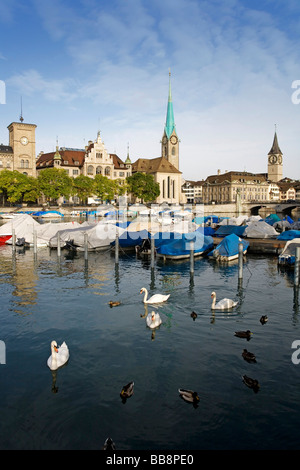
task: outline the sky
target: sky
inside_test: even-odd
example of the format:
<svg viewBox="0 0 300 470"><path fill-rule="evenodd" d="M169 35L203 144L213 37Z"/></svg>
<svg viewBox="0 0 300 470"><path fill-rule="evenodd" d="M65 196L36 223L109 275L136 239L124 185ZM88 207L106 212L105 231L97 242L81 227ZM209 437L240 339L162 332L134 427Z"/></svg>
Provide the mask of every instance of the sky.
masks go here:
<svg viewBox="0 0 300 470"><path fill-rule="evenodd" d="M100 132L107 150L125 160L128 152L132 162L140 158L153 158L161 156L161 143L166 117L170 69L174 115L177 134L180 140L179 167L184 179L197 181L221 171L267 172L267 155L272 146L275 129L283 156L283 176L300 180L300 40L300 0L44 0L0 0L0 143L8 145L8 124L19 120L22 108L24 122L36 124L36 152L54 152L56 145L81 149Z"/></svg>

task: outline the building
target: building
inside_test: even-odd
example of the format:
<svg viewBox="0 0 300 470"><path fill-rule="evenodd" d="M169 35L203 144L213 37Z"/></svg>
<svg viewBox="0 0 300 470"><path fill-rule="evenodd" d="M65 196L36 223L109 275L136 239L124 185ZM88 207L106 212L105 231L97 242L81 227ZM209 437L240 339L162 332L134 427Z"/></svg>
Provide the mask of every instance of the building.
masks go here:
<svg viewBox="0 0 300 470"><path fill-rule="evenodd" d="M132 164L132 173L137 172L143 172L152 175L155 182L159 184L160 192L160 196L154 201L157 203L185 203L186 201L185 197L181 190L182 184L182 174L179 169L179 145L180 141L177 134L175 124L173 106L171 88L171 75L169 72L169 80L168 101L166 119L161 144L161 155L162 156L150 159L139 159Z"/></svg>
<svg viewBox="0 0 300 470"><path fill-rule="evenodd" d="M197 204L202 202L202 190L204 182L204 180L198 181L185 180L182 185L182 191L185 197L187 203Z"/></svg>
<svg viewBox="0 0 300 470"><path fill-rule="evenodd" d="M37 126L33 124L24 123L22 115L20 116L20 122L13 122L8 126L9 134L9 145L0 144L0 170L7 169L13 171L14 170L32 177L36 177L36 169L35 130Z"/></svg>
<svg viewBox="0 0 300 470"><path fill-rule="evenodd" d="M283 177L283 155L278 144L277 134L275 130L275 133L272 147L268 154L268 180L273 182L277 182L281 180Z"/></svg>
<svg viewBox="0 0 300 470"><path fill-rule="evenodd" d="M76 177L80 175L84 175L93 178L98 174L105 176L111 179L125 180L131 173L131 162L128 154L125 163L115 154L109 154L105 148L100 136L100 132L98 132L96 141L89 141L85 149L81 149L61 147L56 146L56 152L45 153L41 152L38 157L36 164L37 173L46 168L61 168L65 170L70 177Z"/></svg>
<svg viewBox="0 0 300 470"><path fill-rule="evenodd" d="M245 172L230 171L222 174L219 171L217 175L210 175L204 182L202 187L203 203L229 203L236 202L238 196L242 202L257 202L255 201L265 202L269 200L269 184L266 177L261 174L256 174Z"/></svg>

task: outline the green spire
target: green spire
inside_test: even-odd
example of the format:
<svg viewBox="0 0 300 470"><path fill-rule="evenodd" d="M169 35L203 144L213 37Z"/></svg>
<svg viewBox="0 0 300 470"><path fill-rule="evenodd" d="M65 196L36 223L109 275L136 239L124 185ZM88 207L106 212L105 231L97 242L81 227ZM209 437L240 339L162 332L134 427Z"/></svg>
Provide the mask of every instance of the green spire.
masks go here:
<svg viewBox="0 0 300 470"><path fill-rule="evenodd" d="M167 112L165 128L165 132L167 136L169 139L171 135L172 133L174 129L176 134L175 122L174 119L173 107L171 89L171 73L169 69L169 88L168 101Z"/></svg>

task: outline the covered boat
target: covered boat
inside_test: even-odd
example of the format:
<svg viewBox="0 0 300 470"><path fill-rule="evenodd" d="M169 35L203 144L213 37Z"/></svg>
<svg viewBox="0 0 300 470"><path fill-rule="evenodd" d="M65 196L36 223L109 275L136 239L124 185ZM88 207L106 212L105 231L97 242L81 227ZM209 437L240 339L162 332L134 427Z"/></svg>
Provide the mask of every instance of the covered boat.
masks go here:
<svg viewBox="0 0 300 470"><path fill-rule="evenodd" d="M29 214L20 214L11 219L1 226L0 227L0 244L12 244L12 235L14 229L16 241L19 238L24 238L26 243L30 243L33 239L33 234L35 230L37 230L40 225L37 221L32 218Z"/></svg>
<svg viewBox="0 0 300 470"><path fill-rule="evenodd" d="M287 241L287 242L282 252L279 256L278 258L278 262L280 265L293 267L295 264L296 252L296 248L300 248L300 238L294 238L294 239Z"/></svg>
<svg viewBox="0 0 300 470"><path fill-rule="evenodd" d="M209 254L208 252L208 257L215 259L219 261L230 261L238 258L239 254L239 244L242 243L243 247L243 254L246 254L247 250L249 246L249 242L240 238L236 234L232 233L233 234L227 235Z"/></svg>
<svg viewBox="0 0 300 470"><path fill-rule="evenodd" d="M266 222L262 220L261 221L257 221L251 222L246 226L244 231L243 236L247 238L277 238L279 234L274 228L274 227L270 225Z"/></svg>
<svg viewBox="0 0 300 470"><path fill-rule="evenodd" d="M61 248L66 247L78 251L85 251L85 238L87 241L87 245L88 251L97 251L109 248L111 247L111 243L114 242L117 234L121 235L125 229L121 227L118 227L114 224L100 221L99 223L91 224L82 224L77 228L58 231L56 235L50 239L49 244L50 248L57 248L59 239Z"/></svg>
<svg viewBox="0 0 300 470"><path fill-rule="evenodd" d="M167 242L167 241L156 248L156 252L158 257L162 257L165 259L182 259L189 258L191 253L192 248L194 251L194 256L202 256L213 248L213 237L204 235L201 231L196 230L193 232L191 232L180 234L180 238L175 238ZM195 242L193 247L191 242Z"/></svg>
<svg viewBox="0 0 300 470"><path fill-rule="evenodd" d="M49 218L59 218L64 216L65 215L60 212L55 210L50 210L46 211L37 211L32 213L33 218L34 217Z"/></svg>

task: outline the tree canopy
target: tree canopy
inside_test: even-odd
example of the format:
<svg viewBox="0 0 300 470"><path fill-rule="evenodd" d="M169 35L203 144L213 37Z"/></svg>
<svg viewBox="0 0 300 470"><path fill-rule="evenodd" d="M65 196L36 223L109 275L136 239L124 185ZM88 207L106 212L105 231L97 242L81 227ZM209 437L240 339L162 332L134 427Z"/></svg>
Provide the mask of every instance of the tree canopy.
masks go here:
<svg viewBox="0 0 300 470"><path fill-rule="evenodd" d="M135 197L139 198L144 202L150 202L155 200L159 196L160 192L159 184L154 181L154 177L152 175L139 172L137 172L127 178L128 189Z"/></svg>

